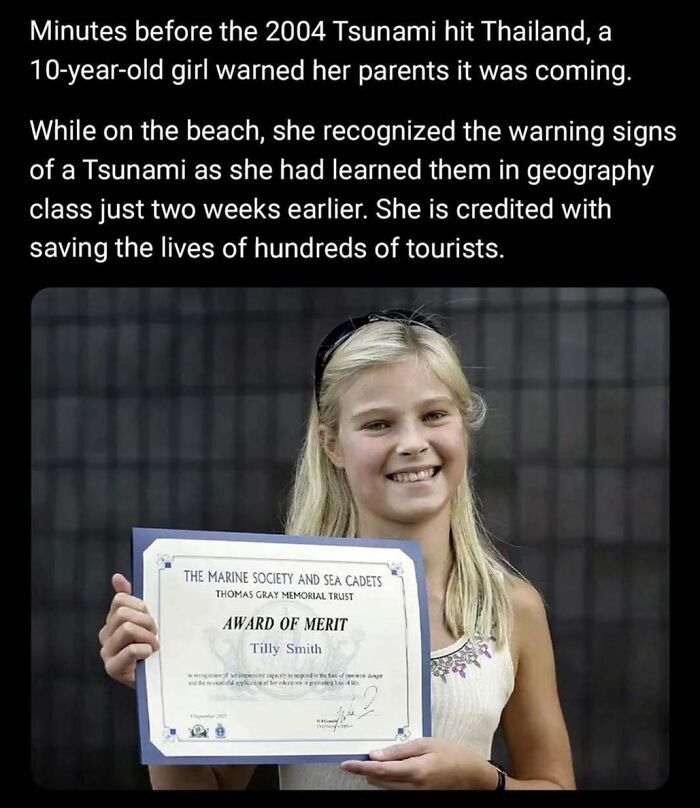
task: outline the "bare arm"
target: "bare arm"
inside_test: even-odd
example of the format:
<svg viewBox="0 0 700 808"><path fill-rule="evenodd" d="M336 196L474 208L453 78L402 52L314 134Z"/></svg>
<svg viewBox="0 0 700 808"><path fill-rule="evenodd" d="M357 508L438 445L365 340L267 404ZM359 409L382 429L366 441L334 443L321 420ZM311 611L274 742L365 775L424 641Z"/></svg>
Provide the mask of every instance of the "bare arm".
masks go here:
<svg viewBox="0 0 700 808"><path fill-rule="evenodd" d="M517 648L517 667L514 691L502 714L501 722L515 777L507 777L506 789L576 789L570 743L558 696L553 648L544 605L540 596L531 585L518 580L513 587L514 621L514 635L512 647Z"/></svg>

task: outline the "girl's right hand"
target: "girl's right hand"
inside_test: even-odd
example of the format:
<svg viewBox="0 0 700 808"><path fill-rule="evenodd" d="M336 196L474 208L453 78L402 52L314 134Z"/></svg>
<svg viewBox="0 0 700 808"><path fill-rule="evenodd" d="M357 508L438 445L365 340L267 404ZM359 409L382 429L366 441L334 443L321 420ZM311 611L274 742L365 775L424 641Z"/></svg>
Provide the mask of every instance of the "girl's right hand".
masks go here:
<svg viewBox="0 0 700 808"><path fill-rule="evenodd" d="M136 681L136 662L147 658L161 647L156 636L157 627L144 602L131 595L131 584L123 575L116 573L112 578L112 583L115 593L106 621L98 636L102 647L100 652L107 674L115 680L134 688Z"/></svg>

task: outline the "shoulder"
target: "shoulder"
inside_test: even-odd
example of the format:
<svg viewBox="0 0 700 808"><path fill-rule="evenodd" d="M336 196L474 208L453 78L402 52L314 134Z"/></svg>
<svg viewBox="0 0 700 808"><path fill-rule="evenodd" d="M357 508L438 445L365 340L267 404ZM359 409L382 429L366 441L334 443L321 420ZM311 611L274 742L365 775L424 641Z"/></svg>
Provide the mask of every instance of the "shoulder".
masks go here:
<svg viewBox="0 0 700 808"><path fill-rule="evenodd" d="M513 576L509 576L506 581L506 588L514 610L522 614L533 616L539 613L544 613L545 609L542 597L538 591L530 582Z"/></svg>
<svg viewBox="0 0 700 808"><path fill-rule="evenodd" d="M510 646L514 669L516 676L523 652L535 642L538 634L545 630L548 634L548 628L545 605L541 595L533 585L527 581L513 576L508 576L506 580L506 591L512 607L513 621L511 629Z"/></svg>

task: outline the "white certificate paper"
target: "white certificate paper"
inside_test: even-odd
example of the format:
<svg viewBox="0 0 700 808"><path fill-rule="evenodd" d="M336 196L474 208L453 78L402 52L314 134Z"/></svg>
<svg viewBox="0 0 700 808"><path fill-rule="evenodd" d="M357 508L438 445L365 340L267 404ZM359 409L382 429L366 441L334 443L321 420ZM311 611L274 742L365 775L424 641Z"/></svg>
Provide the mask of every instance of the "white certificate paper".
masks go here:
<svg viewBox="0 0 700 808"><path fill-rule="evenodd" d="M359 540L134 528L133 533L134 594L145 601L157 624L161 650L136 667L141 757L143 764L279 763L316 762L366 758L369 750L430 734L429 627L422 560L417 543L385 540Z"/></svg>

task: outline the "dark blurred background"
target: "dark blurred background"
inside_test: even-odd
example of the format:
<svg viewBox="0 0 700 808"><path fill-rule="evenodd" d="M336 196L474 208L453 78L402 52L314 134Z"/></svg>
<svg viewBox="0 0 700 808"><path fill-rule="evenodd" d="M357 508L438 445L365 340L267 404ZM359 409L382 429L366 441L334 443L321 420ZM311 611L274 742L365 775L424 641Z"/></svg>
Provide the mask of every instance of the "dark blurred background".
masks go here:
<svg viewBox="0 0 700 808"><path fill-rule="evenodd" d="M379 307L420 305L446 316L471 382L484 393L490 412L474 453L476 484L488 526L503 551L542 592L548 603L562 705L571 737L579 788L655 788L668 778L669 560L668 509L669 306L660 290L636 288L59 288L42 290L32 301L32 766L34 781L47 789L147 789L147 771L138 762L135 693L105 676L97 638L112 596L110 577L116 570L130 575L131 526L281 533L283 507L311 398L313 361L318 340L341 319ZM275 788L276 772L261 767L252 786ZM492 756L508 765L507 753L498 733Z"/></svg>

